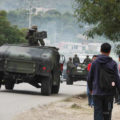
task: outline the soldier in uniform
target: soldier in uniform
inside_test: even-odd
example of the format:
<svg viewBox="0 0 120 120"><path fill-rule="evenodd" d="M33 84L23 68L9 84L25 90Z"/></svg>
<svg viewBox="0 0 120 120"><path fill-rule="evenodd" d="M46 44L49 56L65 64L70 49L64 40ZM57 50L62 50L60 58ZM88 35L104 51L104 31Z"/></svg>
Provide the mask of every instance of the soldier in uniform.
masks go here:
<svg viewBox="0 0 120 120"><path fill-rule="evenodd" d="M38 41L36 41L34 36L35 30L33 29L29 29L28 34L27 32L26 39L27 39L30 46L38 46L38 44L39 46Z"/></svg>
<svg viewBox="0 0 120 120"><path fill-rule="evenodd" d="M39 46L41 43L41 46L45 46L45 43L43 39L41 38L39 38L38 42ZM36 30L35 31L36 33L38 29L37 26L32 26L32 29Z"/></svg>
<svg viewBox="0 0 120 120"><path fill-rule="evenodd" d="M37 26L32 26L31 30L30 28L29 31L27 34L26 39L28 39L29 45L34 46L39 46L41 43L41 46L45 46L44 40L41 38L36 36L38 35L36 34L40 33L36 30L38 30Z"/></svg>
<svg viewBox="0 0 120 120"><path fill-rule="evenodd" d="M83 63L88 65L91 61L91 60L88 55L87 55Z"/></svg>
<svg viewBox="0 0 120 120"><path fill-rule="evenodd" d="M71 68L74 66L72 60L72 58L70 57L68 62L67 63L67 75L69 73Z"/></svg>
<svg viewBox="0 0 120 120"><path fill-rule="evenodd" d="M73 63L77 68L78 64L80 64L80 61L78 56L77 55L76 53L73 59Z"/></svg>

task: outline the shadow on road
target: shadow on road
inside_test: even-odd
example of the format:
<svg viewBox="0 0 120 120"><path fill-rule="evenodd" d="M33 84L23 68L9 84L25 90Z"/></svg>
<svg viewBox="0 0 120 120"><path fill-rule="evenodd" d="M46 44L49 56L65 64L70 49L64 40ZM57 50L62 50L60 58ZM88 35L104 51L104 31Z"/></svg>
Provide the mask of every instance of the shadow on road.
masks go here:
<svg viewBox="0 0 120 120"><path fill-rule="evenodd" d="M43 96L46 97L43 95L41 95L41 92L33 91L28 90L30 91L27 90L0 90L1 94L2 93L14 94L12 93L17 94L28 95L32 96L30 95L35 96ZM56 97L57 96L58 97L65 96L69 96L66 94L60 93L58 94L52 94L49 96Z"/></svg>
<svg viewBox="0 0 120 120"><path fill-rule="evenodd" d="M86 85L74 84L74 86L86 86L84 87L88 86Z"/></svg>
<svg viewBox="0 0 120 120"><path fill-rule="evenodd" d="M4 93L8 93L12 94L10 93L14 94L12 93L19 94L31 95L35 95L36 97L36 95L40 96L41 94L41 92L33 91L21 90L1 90L0 92Z"/></svg>

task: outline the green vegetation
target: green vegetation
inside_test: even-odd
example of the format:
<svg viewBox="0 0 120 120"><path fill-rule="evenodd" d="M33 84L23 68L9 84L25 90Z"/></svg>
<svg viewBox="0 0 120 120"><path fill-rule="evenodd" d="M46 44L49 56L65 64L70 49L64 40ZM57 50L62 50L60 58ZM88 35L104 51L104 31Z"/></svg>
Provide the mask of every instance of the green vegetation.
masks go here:
<svg viewBox="0 0 120 120"><path fill-rule="evenodd" d="M87 97L86 91L85 93L83 93L77 96L77 98L79 98L86 99Z"/></svg>
<svg viewBox="0 0 120 120"><path fill-rule="evenodd" d="M77 4L76 5L76 9L75 14L79 22L83 22L86 23L90 25L92 25L91 29L85 33L89 36L92 37L94 37L96 35L103 36L115 42L120 40L120 0L75 0Z"/></svg>
<svg viewBox="0 0 120 120"><path fill-rule="evenodd" d="M25 37L25 30L23 29L19 30L15 24L13 27L7 19L7 13L4 11L0 11L0 45L4 44L5 43L20 43L25 42L24 35Z"/></svg>
<svg viewBox="0 0 120 120"><path fill-rule="evenodd" d="M76 104L75 102L72 106L71 104L71 108L74 109L81 109L82 107L81 106Z"/></svg>
<svg viewBox="0 0 120 120"><path fill-rule="evenodd" d="M67 98L67 99L62 100L65 102L71 102L73 100L71 98Z"/></svg>
<svg viewBox="0 0 120 120"><path fill-rule="evenodd" d="M119 50L120 44L119 45L120 38L120 0L74 0L76 1L75 8L76 6L75 15L80 23L81 22L82 22L86 24L91 25L91 28L84 33L89 37L93 37L92 38L97 35L100 36L105 37L110 40L114 42L118 42L115 47L115 52L118 54L120 54L120 48Z"/></svg>

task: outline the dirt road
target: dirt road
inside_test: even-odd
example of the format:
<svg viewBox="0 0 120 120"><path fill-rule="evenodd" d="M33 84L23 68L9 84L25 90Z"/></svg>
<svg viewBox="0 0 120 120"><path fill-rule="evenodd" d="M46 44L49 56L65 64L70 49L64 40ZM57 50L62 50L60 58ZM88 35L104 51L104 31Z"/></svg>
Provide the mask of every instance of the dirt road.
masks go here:
<svg viewBox="0 0 120 120"><path fill-rule="evenodd" d="M82 93L86 90L86 83L84 82L79 82L77 83L76 83L72 86L68 86L64 83L61 84L60 93L57 95L48 96L44 96L40 95L40 89L37 89L27 84L24 84L16 85L14 91L6 91L3 86L2 89L0 91L0 120L12 120L15 115L22 113L20 112L24 112L33 107L40 105L49 104L49 103L64 99L70 96Z"/></svg>
<svg viewBox="0 0 120 120"><path fill-rule="evenodd" d="M81 94L78 96L74 96L70 98L64 100L49 104L49 105L40 106L40 104L38 107L30 109L29 111L25 112L22 113L16 116L15 116L14 120L93 120L93 108L89 107L88 105L87 98L85 94ZM120 113L119 115L120 110L120 106L116 104L115 103L113 111L112 120L120 120Z"/></svg>

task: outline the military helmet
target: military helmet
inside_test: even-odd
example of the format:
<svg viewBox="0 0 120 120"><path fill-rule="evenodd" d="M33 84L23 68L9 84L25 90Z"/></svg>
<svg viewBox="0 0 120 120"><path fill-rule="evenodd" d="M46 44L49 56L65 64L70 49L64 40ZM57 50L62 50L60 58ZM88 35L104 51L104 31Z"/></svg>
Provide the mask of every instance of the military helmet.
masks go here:
<svg viewBox="0 0 120 120"><path fill-rule="evenodd" d="M77 54L75 54L75 57L77 57Z"/></svg>
<svg viewBox="0 0 120 120"><path fill-rule="evenodd" d="M33 27L32 25L32 29L38 30L37 29L38 27L34 25Z"/></svg>
<svg viewBox="0 0 120 120"><path fill-rule="evenodd" d="M69 57L69 60L72 61L72 57Z"/></svg>

